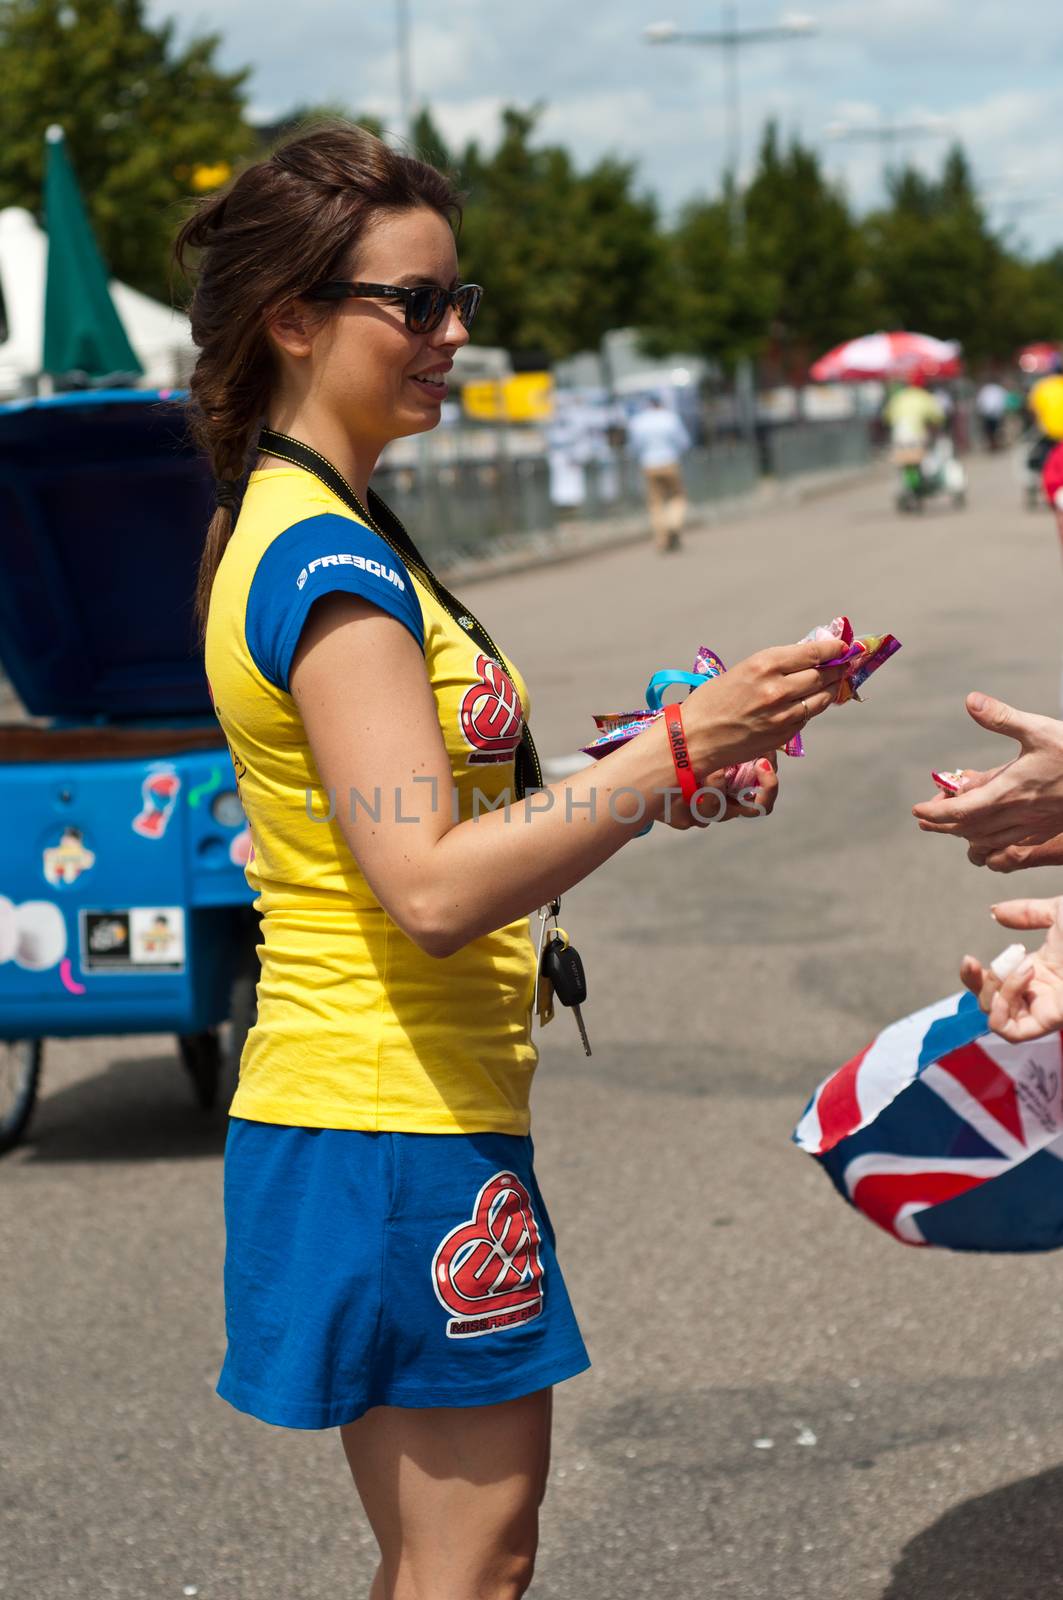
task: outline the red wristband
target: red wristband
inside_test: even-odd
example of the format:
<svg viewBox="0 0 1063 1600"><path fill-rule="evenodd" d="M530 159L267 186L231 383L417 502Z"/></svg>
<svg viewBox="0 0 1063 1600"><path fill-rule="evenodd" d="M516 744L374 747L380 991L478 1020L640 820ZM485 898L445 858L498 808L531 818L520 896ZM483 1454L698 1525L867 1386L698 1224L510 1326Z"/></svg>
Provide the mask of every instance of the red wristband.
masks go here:
<svg viewBox="0 0 1063 1600"><path fill-rule="evenodd" d="M682 793L683 800L689 804L698 790L699 784L694 773L684 733L680 706L674 702L664 705L664 716L669 744L678 783Z"/></svg>

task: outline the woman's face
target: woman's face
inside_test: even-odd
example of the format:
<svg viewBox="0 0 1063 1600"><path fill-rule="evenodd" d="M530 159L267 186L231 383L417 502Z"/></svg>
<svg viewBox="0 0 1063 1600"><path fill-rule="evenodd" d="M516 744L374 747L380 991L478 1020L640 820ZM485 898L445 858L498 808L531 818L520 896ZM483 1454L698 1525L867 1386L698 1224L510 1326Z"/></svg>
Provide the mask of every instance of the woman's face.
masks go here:
<svg viewBox="0 0 1063 1600"><path fill-rule="evenodd" d="M456 352L470 337L452 306L436 330L417 334L406 329L404 304L385 300L348 299L340 302L315 335L308 371L304 369L311 406L325 408L340 422L349 436L375 446L437 426L447 391L446 378ZM363 240L354 261L336 277L393 286L436 285L450 290L459 284L455 239L446 219L425 207L381 217Z"/></svg>

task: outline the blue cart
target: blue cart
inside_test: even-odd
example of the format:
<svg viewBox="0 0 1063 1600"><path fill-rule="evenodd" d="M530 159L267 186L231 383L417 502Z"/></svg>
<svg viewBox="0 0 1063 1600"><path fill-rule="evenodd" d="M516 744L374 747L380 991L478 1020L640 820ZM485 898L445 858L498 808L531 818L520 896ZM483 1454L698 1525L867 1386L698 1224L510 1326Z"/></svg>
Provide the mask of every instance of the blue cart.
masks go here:
<svg viewBox="0 0 1063 1600"><path fill-rule="evenodd" d="M182 407L166 393L102 391L0 406L0 661L31 720L0 722L0 1153L16 1143L28 1124L39 1087L44 1038L151 1032L175 1034L199 1104L214 1104L222 1074L238 1055L255 1011L258 927L243 869L251 843L224 737L213 713L191 613L195 575L212 501L209 475L186 437Z"/></svg>

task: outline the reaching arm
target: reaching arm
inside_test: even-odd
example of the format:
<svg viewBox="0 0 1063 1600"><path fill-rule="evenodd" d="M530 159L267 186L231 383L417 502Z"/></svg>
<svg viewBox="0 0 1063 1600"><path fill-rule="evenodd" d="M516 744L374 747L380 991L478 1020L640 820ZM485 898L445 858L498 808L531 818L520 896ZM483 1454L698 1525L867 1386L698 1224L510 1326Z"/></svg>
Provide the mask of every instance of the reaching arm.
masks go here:
<svg viewBox="0 0 1063 1600"><path fill-rule="evenodd" d="M451 812L451 770L422 656L407 628L363 599L335 593L318 602L310 612L293 659L291 688L320 777L336 798L336 819L372 891L405 933L432 956L447 956L472 940L523 916L578 883L634 837L643 821L663 816L676 778L662 722L582 772L512 806L455 824ZM838 646L834 641L765 650L694 692L684 707L684 724L695 771L705 772L771 752L804 723L829 705L841 670L817 668ZM382 796L380 821L347 803L352 789L364 796Z"/></svg>

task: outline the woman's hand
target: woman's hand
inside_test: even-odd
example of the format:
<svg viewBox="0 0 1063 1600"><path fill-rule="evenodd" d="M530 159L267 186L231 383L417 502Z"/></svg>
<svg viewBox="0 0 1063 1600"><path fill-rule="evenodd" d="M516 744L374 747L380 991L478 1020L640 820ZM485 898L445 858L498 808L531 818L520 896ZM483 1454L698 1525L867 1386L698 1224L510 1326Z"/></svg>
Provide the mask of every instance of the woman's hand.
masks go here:
<svg viewBox="0 0 1063 1600"><path fill-rule="evenodd" d="M972 956L965 956L959 973L966 987L976 995L993 1031L1009 1041L1017 1043L1038 1038L1063 1027L1063 897L1044 900L1030 899L1005 902L993 907L993 916L1004 927L1021 929L1048 928L1048 934L1042 947L1002 980Z"/></svg>
<svg viewBox="0 0 1063 1600"><path fill-rule="evenodd" d="M746 784L735 794L726 791L727 769L710 774L701 785L702 789L715 791L702 797L693 809L680 799L675 799L662 821L677 831L686 831L693 828L704 829L716 822L724 822L739 817L758 817L768 815L773 811L779 792L776 757L762 759L758 764L757 784Z"/></svg>
<svg viewBox="0 0 1063 1600"><path fill-rule="evenodd" d="M844 648L836 638L768 648L738 663L733 669L693 690L683 705L684 730L694 769L698 774L763 756L777 750L834 701L845 667L824 668L823 663L834 659Z"/></svg>

